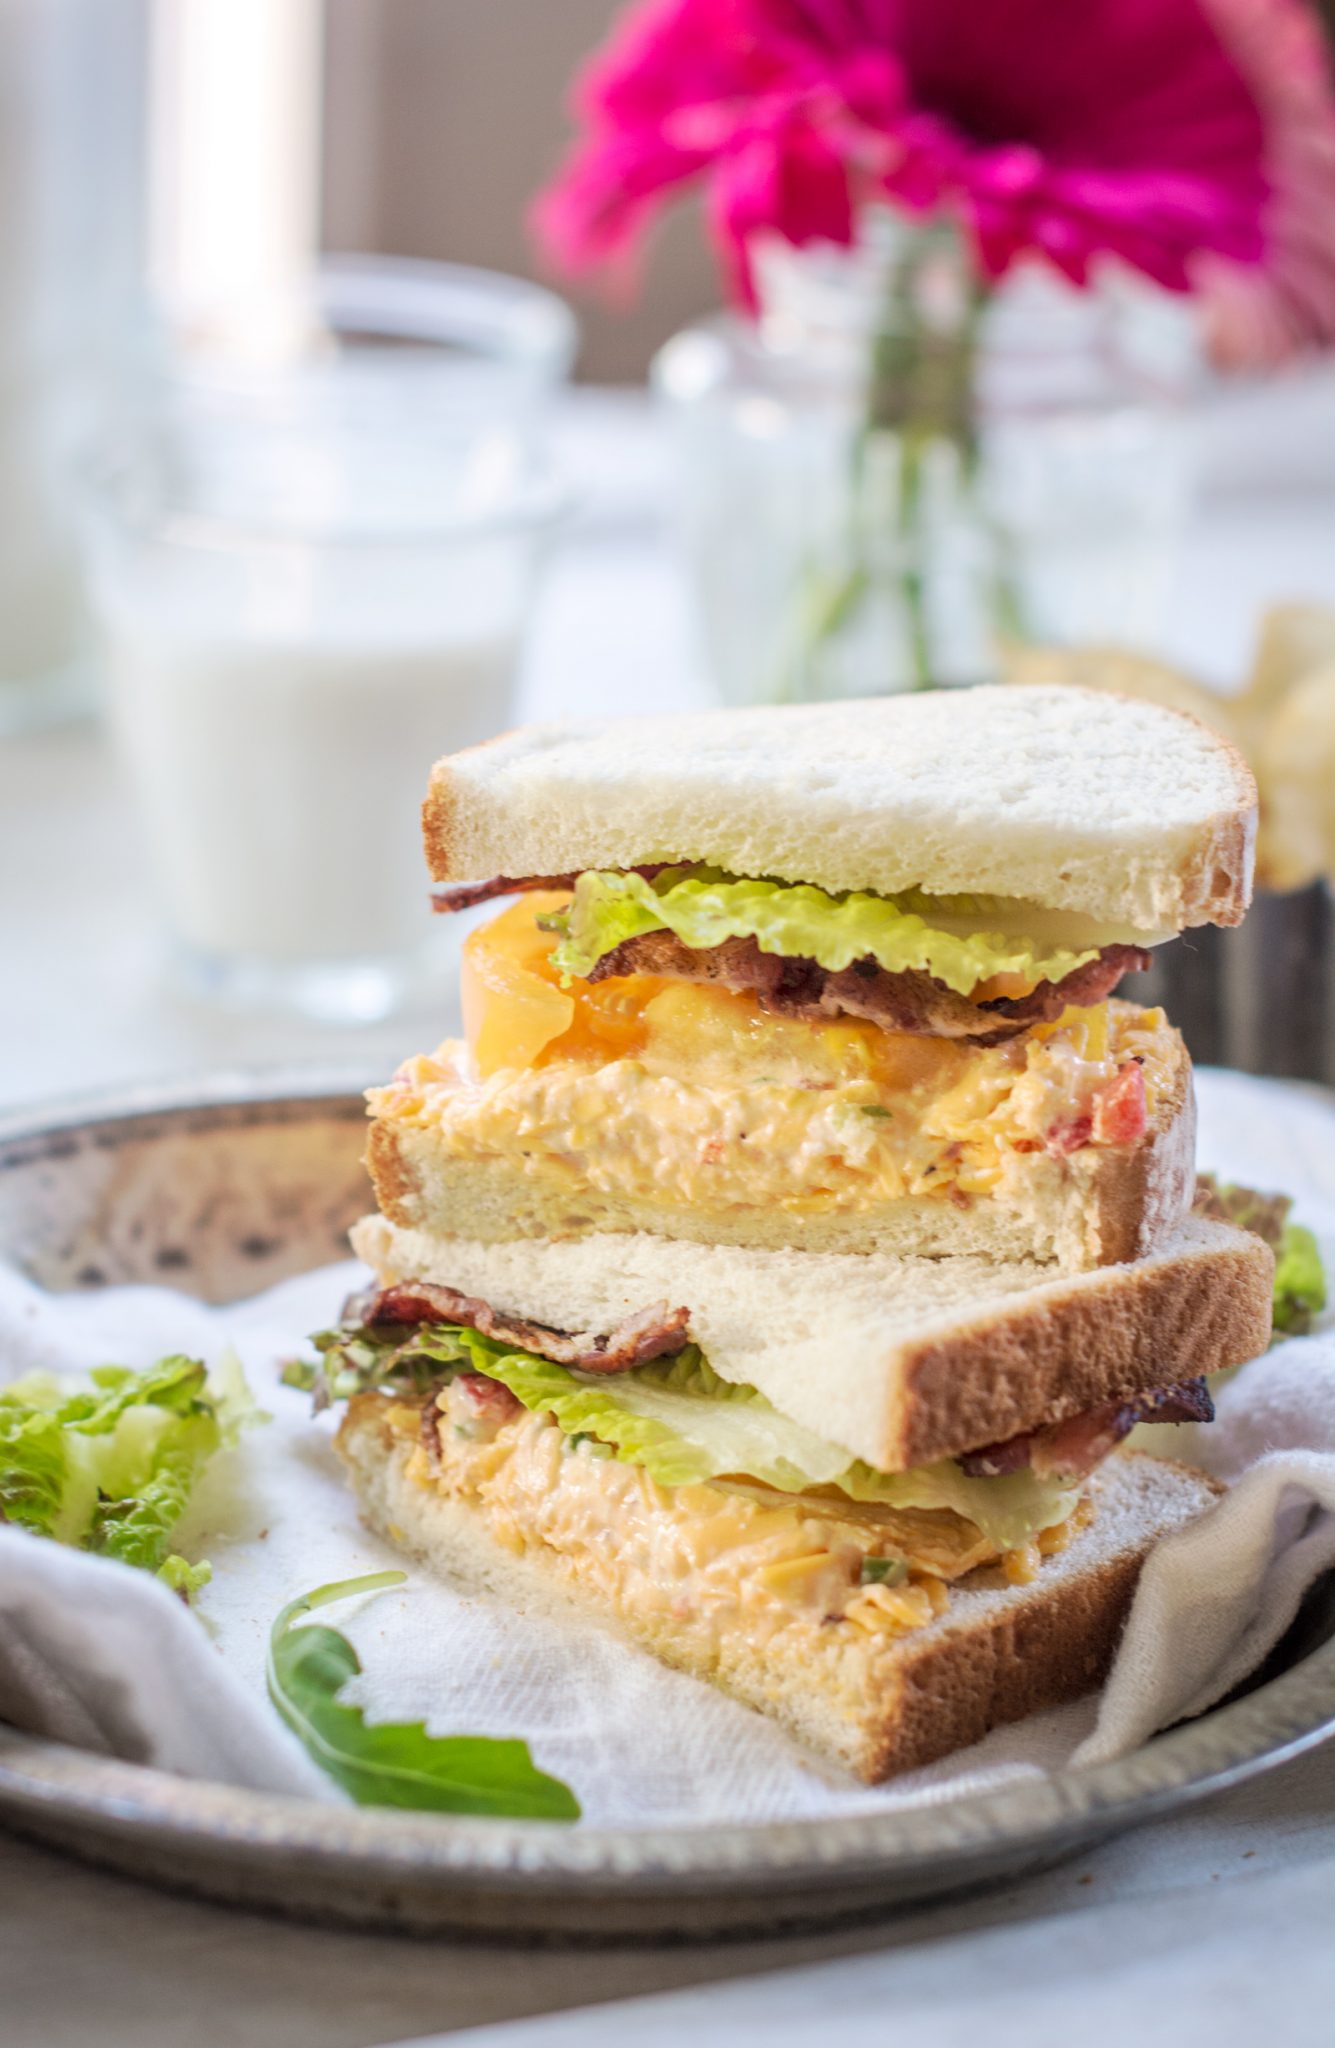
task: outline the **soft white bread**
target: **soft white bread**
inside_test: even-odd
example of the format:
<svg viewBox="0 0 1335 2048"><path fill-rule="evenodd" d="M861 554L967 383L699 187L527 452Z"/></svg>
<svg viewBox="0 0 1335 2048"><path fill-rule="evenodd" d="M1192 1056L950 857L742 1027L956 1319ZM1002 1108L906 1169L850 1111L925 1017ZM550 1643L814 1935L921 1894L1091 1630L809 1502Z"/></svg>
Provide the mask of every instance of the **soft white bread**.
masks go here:
<svg viewBox="0 0 1335 2048"><path fill-rule="evenodd" d="M648 1232L705 1243L818 1252L1043 1260L1074 1271L1136 1259L1173 1228L1190 1207L1195 1185L1195 1109L1189 1058L1178 1034L1164 1032L1166 1072L1144 1140L1132 1147L1085 1146L1071 1155L1010 1152L997 1187L963 1207L941 1197L915 1195L843 1206L762 1202L700 1205L685 1201L666 1179L660 1196L595 1185L560 1162L533 1155L460 1156L446 1150L432 1126L382 1115L372 1122L366 1158L380 1209L396 1223L441 1235L494 1241L574 1237L613 1232Z"/></svg>
<svg viewBox="0 0 1335 2048"><path fill-rule="evenodd" d="M555 1548L525 1523L525 1502L514 1503L505 1516L504 1549L489 1531L486 1512L427 1479L414 1439L390 1426L393 1402L367 1395L352 1402L337 1442L369 1524L468 1592L495 1593L522 1610L569 1611L570 1599L664 1659L771 1715L811 1748L872 1783L981 1740L989 1729L1079 1696L1098 1685L1109 1667L1145 1556L1158 1538L1208 1510L1218 1489L1201 1474L1145 1456L1115 1455L1092 1481L1093 1517L1027 1584L1011 1585L996 1568L973 1574L951 1587L945 1614L908 1634L870 1633L847 1622L758 1634L739 1627L705 1631L666 1600L650 1600L623 1561L638 1533L627 1528L625 1551L609 1550L602 1525Z"/></svg>
<svg viewBox="0 0 1335 2048"><path fill-rule="evenodd" d="M932 893L984 892L1079 912L1149 933L1241 920L1250 897L1256 814L1256 788L1244 759L1229 743L1185 715L1109 694L1059 687L1014 690L1002 685L830 705L742 709L522 730L437 763L422 814L428 863L436 880L565 873L668 859L714 862L739 874L890 894L916 885Z"/></svg>
<svg viewBox="0 0 1335 2048"><path fill-rule="evenodd" d="M1154 1252L1136 1263L1065 1278L1031 1261L944 1260L759 1252L637 1235L493 1244L400 1229L373 1215L353 1227L353 1247L386 1284L412 1279L446 1285L502 1310L564 1330L606 1334L632 1313L661 1303L690 1310L689 1331L721 1378L756 1387L782 1412L884 1471L908 1469L1012 1436L1119 1398L1240 1363L1263 1352L1270 1336L1273 1254L1258 1236L1191 1216Z"/></svg>

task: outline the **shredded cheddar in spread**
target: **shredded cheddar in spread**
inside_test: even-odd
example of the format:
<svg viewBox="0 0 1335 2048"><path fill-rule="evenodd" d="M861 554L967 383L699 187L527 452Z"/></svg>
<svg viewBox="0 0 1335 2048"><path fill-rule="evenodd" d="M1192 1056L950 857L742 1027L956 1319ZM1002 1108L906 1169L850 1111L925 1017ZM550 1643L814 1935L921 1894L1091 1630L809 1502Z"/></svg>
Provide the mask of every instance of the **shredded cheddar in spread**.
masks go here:
<svg viewBox="0 0 1335 2048"><path fill-rule="evenodd" d="M446 1154L473 1159L504 1157L535 1176L620 1197L672 1197L707 1212L769 1204L800 1212L867 1207L913 1195L968 1204L1005 1189L1027 1152L1066 1156L1085 1147L1135 1142L1164 1087L1173 1044L1161 1012L1114 1001L1073 1009L998 1046L893 1032L851 1017L818 1023L766 1013L754 998L707 985L633 976L564 988L548 957L553 941L536 920L565 898L530 896L475 933L467 941L462 999L466 1037L410 1061L368 1098L374 1115L429 1129Z"/></svg>
<svg viewBox="0 0 1335 2048"><path fill-rule="evenodd" d="M599 1456L593 1444L567 1437L547 1414L524 1412L479 1425L457 1383L440 1393L424 1430L421 1406L381 1398L386 1426L410 1447L407 1475L412 1483L465 1501L482 1515L493 1537L512 1553L553 1552L588 1586L639 1618L658 1613L708 1647L740 1628L758 1645L786 1632L844 1624L865 1633L898 1637L947 1611L949 1581L995 1563L1010 1577L1009 1556L999 1557L972 1523L946 1511L870 1516L851 1503L822 1508L757 1489L719 1485L661 1486L638 1466ZM867 1560L880 1561L889 1549L908 1569L896 1582L867 1582ZM1036 1550L1055 1551L1083 1518L1081 1503L1066 1526L1044 1532Z"/></svg>

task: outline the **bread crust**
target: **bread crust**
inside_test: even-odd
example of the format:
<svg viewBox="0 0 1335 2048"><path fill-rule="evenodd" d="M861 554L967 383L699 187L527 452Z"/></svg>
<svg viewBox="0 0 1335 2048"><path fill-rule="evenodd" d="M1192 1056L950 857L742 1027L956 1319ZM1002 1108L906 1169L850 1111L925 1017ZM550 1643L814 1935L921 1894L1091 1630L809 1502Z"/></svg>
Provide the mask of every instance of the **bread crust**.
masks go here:
<svg viewBox="0 0 1335 2048"><path fill-rule="evenodd" d="M1134 1148L1088 1147L1066 1157L1014 1154L1003 1187L963 1209L940 1197L916 1196L861 1207L810 1209L764 1205L699 1208L681 1201L594 1189L556 1168L544 1174L540 1160L452 1156L439 1145L430 1128L381 1116L371 1123L366 1160L381 1212L405 1227L496 1242L639 1231L698 1242L805 1251L941 1256L976 1253L999 1259L1030 1257L1076 1271L1133 1260L1152 1248L1189 1209L1194 1191L1195 1106L1189 1057L1178 1033L1165 1031L1172 1055L1147 1138Z"/></svg>
<svg viewBox="0 0 1335 2048"><path fill-rule="evenodd" d="M494 874L561 874L599 866L623 868L653 859L712 860L741 873L892 894L909 887L1011 895L1154 931L1240 922L1250 900L1256 829L1256 786L1239 749L1188 714L1116 693L1040 685L1019 690L998 684L972 692L978 743L971 756L955 707L937 709L928 697L869 700L854 707L835 705L702 713L601 726L529 727L445 758L434 766L422 814L426 859L436 881L471 880ZM1054 794L1050 816L1029 828L1005 793L1039 759ZM1138 803L1127 785L1154 772L1161 752L1176 764L1169 802L1190 785L1171 820ZM944 785L941 800L923 811L920 778L900 786L895 763L905 753ZM1121 831L1098 830L1116 790L1127 811ZM1107 729L1109 795L1097 787L1100 740ZM946 769L963 795L952 808L944 793ZM850 775L849 758L862 751L868 775ZM702 757L712 743L721 758L717 769ZM1085 811L1072 798L1084 778Z"/></svg>
<svg viewBox="0 0 1335 2048"><path fill-rule="evenodd" d="M1158 1252L1134 1264L1073 1276L1029 1262L1001 1269L977 1258L950 1262L741 1251L638 1236L494 1247L463 1239L442 1240L371 1217L354 1227L353 1245L385 1282L433 1280L490 1301L493 1306L558 1327L603 1330L657 1302L688 1308L690 1334L724 1379L755 1386L784 1413L885 1472L928 1464L1137 1394L1240 1364L1264 1351L1270 1335L1274 1254L1253 1234L1194 1217Z"/></svg>
<svg viewBox="0 0 1335 2048"><path fill-rule="evenodd" d="M1226 1369L1262 1354L1271 1335L1274 1258L1260 1239L1240 1231L1232 1244L1199 1258L1116 1267L1109 1288L1055 1287L1016 1314L981 1316L941 1337L904 1348L902 1426L884 1469L907 1469L1077 1415L1114 1400Z"/></svg>
<svg viewBox="0 0 1335 2048"><path fill-rule="evenodd" d="M978 1741L996 1726L1078 1697L1099 1684L1111 1664L1144 1558L1160 1535L1206 1511L1220 1489L1201 1474L1145 1456L1116 1456L1094 1481L1095 1515L1062 1552L1046 1560L1032 1585L1006 1585L995 1570L958 1583L944 1617L905 1636L869 1636L847 1624L807 1631L801 1656L780 1635L764 1643L724 1630L712 1655L664 1609L595 1596L581 1575L579 1554L535 1547L516 1558L491 1539L479 1510L407 1476L412 1447L386 1425L384 1398L366 1395L351 1402L337 1444L369 1525L467 1589L485 1589L519 1605L570 1614L572 1602L676 1667L713 1682L735 1698L774 1717L808 1747L873 1784Z"/></svg>

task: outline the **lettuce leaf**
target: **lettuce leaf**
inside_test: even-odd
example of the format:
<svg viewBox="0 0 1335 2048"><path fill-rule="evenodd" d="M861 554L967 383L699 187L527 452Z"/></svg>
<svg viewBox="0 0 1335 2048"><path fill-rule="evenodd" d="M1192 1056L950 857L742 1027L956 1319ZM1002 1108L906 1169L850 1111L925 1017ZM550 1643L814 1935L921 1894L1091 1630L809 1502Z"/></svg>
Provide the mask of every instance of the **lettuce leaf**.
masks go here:
<svg viewBox="0 0 1335 2048"><path fill-rule="evenodd" d="M1288 1335L1304 1334L1310 1330L1315 1316L1327 1305L1327 1285L1321 1256L1314 1234L1305 1225L1286 1223L1281 1236L1275 1271L1273 1321L1275 1330Z"/></svg>
<svg viewBox="0 0 1335 2048"><path fill-rule="evenodd" d="M95 1369L86 1385L73 1385L51 1374L33 1373L0 1390L0 1516L38 1534L160 1574L175 1589L189 1594L207 1579L207 1565L190 1565L170 1552L170 1539L196 1481L210 1457L258 1415L238 1360L229 1352L210 1376L202 1362L176 1354L139 1373L115 1365Z"/></svg>
<svg viewBox="0 0 1335 2048"><path fill-rule="evenodd" d="M1326 1278L1317 1241L1309 1228L1291 1220L1292 1198L1282 1193L1259 1191L1241 1184L1221 1182L1213 1173L1198 1174L1194 1207L1200 1212L1260 1235L1276 1254L1273 1302L1273 1330L1288 1335L1305 1334L1327 1302Z"/></svg>
<svg viewBox="0 0 1335 2048"><path fill-rule="evenodd" d="M722 1380L693 1345L675 1357L612 1376L579 1373L455 1325L423 1325L408 1338L385 1338L364 1327L317 1337L323 1364L308 1368L306 1385L324 1376L337 1397L365 1386L398 1386L417 1393L461 1366L502 1382L529 1410L549 1412L566 1435L590 1438L668 1487L696 1484L726 1477L748 1479L793 1495L831 1486L860 1505L937 1510L950 1509L975 1524L998 1550L1015 1548L1071 1513L1080 1492L1023 1471L997 1478L969 1478L951 1461L890 1475L849 1457L848 1451L782 1416L756 1389Z"/></svg>
<svg viewBox="0 0 1335 2048"><path fill-rule="evenodd" d="M51 1534L62 1504L66 1480L66 1465L63 1431L57 1418L49 1412L29 1409L0 1391L0 1519L42 1534Z"/></svg>
<svg viewBox="0 0 1335 2048"><path fill-rule="evenodd" d="M564 975L587 977L599 959L633 936L667 928L691 948L710 948L734 937L753 937L764 953L809 958L833 973L868 955L889 972L924 971L964 996L999 972L1020 974L1028 981L1059 980L1097 955L1098 945L1078 951L1012 929L1017 907L982 897L932 898L914 890L894 899L857 891L835 896L811 885L738 878L707 866L668 868L650 880L636 873L589 871L579 877L569 909L552 923L563 932L551 960ZM1033 923L1042 923L1045 913L1035 909Z"/></svg>

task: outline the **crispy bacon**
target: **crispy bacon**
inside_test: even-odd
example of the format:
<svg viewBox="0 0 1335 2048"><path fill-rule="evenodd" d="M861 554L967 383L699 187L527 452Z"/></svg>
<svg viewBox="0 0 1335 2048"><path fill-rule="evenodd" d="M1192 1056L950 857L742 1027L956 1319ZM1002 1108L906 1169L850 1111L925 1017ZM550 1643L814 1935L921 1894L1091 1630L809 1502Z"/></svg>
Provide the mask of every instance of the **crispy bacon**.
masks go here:
<svg viewBox="0 0 1335 2048"><path fill-rule="evenodd" d="M1214 1405L1204 1378L1194 1378L1167 1389L1152 1390L1121 1402L1109 1402L1065 1421L972 1451L956 1461L970 1477L998 1477L1029 1467L1038 1478L1084 1479L1140 1422L1211 1422L1214 1418Z"/></svg>
<svg viewBox="0 0 1335 2048"><path fill-rule="evenodd" d="M868 956L835 973L808 957L787 958L763 952L753 938L729 939L712 948L693 949L665 930L638 935L600 958L587 979L594 981L634 974L719 984L731 990L753 993L767 1010L817 1021L840 1014L862 1017L885 1029L997 1044L1040 1022L1054 1021L1068 1005L1087 1006L1103 1000L1126 973L1149 968L1150 954L1132 945L1112 945L1059 981L1044 981L1024 996L975 1003L922 971L890 973ZM541 890L574 890L577 874L498 878L469 883L436 885L430 894L434 911L446 913L467 910L502 896ZM675 863L657 861L628 870L650 879Z"/></svg>
<svg viewBox="0 0 1335 2048"><path fill-rule="evenodd" d="M498 897L542 890L573 890L578 876L569 874L561 876L539 876L523 878L497 877L470 883L434 885L431 891L431 908L438 913L460 912L486 903Z"/></svg>
<svg viewBox="0 0 1335 2048"><path fill-rule="evenodd" d="M517 878L503 876L467 883L434 885L430 893L432 910L439 913L454 913L473 908L503 896L540 891L573 891L579 876L576 872L562 875L533 876ZM629 870L651 880L673 862L648 863Z"/></svg>
<svg viewBox="0 0 1335 2048"><path fill-rule="evenodd" d="M889 1030L971 1040L984 1045L1000 1043L1038 1022L1054 1020L1068 1004L1091 1005L1107 996L1124 974L1149 967L1149 955L1140 948L1114 944L1058 982L1044 981L1026 996L975 1003L925 973L912 970L890 973L867 956L839 972L827 971L809 957L790 958L763 952L753 938L734 938L708 949L692 949L667 930L631 938L599 960L588 978L593 981L635 973L718 984L735 991L751 992L767 1010L817 1021L839 1014L859 1016Z"/></svg>
<svg viewBox="0 0 1335 2048"><path fill-rule="evenodd" d="M562 1365L590 1373L617 1373L650 1361L679 1353L687 1345L689 1310L658 1303L626 1318L610 1334L568 1333L495 1309L486 1302L437 1284L413 1283L389 1287L355 1299L345 1307L345 1316L373 1326L409 1326L433 1322L459 1324Z"/></svg>

